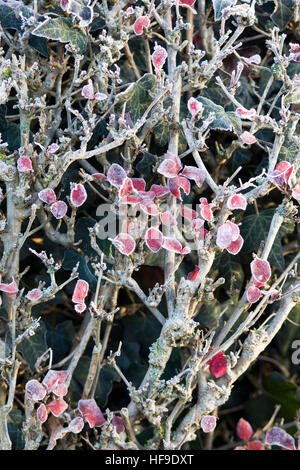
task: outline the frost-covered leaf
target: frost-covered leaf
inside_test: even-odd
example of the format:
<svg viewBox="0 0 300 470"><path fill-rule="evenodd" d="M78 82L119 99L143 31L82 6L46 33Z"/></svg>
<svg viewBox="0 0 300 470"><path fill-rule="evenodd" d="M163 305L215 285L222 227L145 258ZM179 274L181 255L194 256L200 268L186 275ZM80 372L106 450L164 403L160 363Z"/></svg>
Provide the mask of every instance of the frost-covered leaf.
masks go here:
<svg viewBox="0 0 300 470"><path fill-rule="evenodd" d="M31 32L36 36L42 37L53 40L57 40L62 43L71 43L72 47L78 50L80 54L84 53L86 49L88 41L87 36L83 32L76 28L72 28L72 21L66 18L59 17L55 18L48 18Z"/></svg>
<svg viewBox="0 0 300 470"><path fill-rule="evenodd" d="M274 22L280 29L280 30L284 30L285 29L287 25L293 17L295 11L295 7L296 5L294 0L274 0L275 4L275 9L271 16L271 18Z"/></svg>
<svg viewBox="0 0 300 470"><path fill-rule="evenodd" d="M214 16L216 21L220 20L222 16L222 12L225 8L230 7L236 4L236 0L213 0Z"/></svg>
<svg viewBox="0 0 300 470"><path fill-rule="evenodd" d="M123 109L124 103L126 103L126 113L129 113L131 119L133 123L137 123L135 122L142 117L146 110L152 102L154 98L150 95L154 92L157 82L157 80L155 76L151 74L146 74L133 84L130 85L127 90L119 94L119 99L117 107L116 105L116 110L121 113Z"/></svg>
<svg viewBox="0 0 300 470"><path fill-rule="evenodd" d="M207 118L209 114L213 112L215 114L215 118L213 122L209 126L211 129L218 130L230 131L239 134L242 130L242 126L240 118L232 111L226 112L224 108L216 104L208 98L202 97L198 97L198 100L204 105L203 119Z"/></svg>

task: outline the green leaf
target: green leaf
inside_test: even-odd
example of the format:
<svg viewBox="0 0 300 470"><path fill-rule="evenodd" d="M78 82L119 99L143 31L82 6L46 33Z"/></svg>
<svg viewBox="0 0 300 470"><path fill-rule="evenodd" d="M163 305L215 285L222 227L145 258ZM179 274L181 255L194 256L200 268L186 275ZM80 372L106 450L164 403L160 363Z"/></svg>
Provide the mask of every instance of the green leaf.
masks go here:
<svg viewBox="0 0 300 470"><path fill-rule="evenodd" d="M85 52L87 46L88 40L87 36L81 31L73 27L71 20L64 18L59 17L57 18L47 18L44 22L34 29L32 33L37 36L42 37L49 39L56 40L63 43L71 43L72 47L76 49L81 54Z"/></svg>
<svg viewBox="0 0 300 470"><path fill-rule="evenodd" d="M32 34L30 34L28 44L39 53L43 56L47 58L49 58L49 54L48 49L47 42L45 38L39 37Z"/></svg>
<svg viewBox="0 0 300 470"><path fill-rule="evenodd" d="M98 405L102 407L106 405L108 397L112 389L112 385L115 381L119 382L120 378L112 366L104 365L101 370L99 376L99 380L96 387L95 394L95 399ZM87 378L89 370L91 358L84 355L79 361L74 373L74 377L80 384L82 388L83 388Z"/></svg>
<svg viewBox="0 0 300 470"><path fill-rule="evenodd" d="M266 391L277 403L282 405L281 412L286 419L294 419L297 411L300 407L300 401L296 397L297 390L297 386L282 376L279 372L276 371L269 374L263 381L263 385Z"/></svg>
<svg viewBox="0 0 300 470"><path fill-rule="evenodd" d="M17 18L15 14L14 9L10 7L5 5L1 5L0 8L0 23L3 29L12 29L16 30L21 31L21 26L22 24L20 18Z"/></svg>
<svg viewBox="0 0 300 470"><path fill-rule="evenodd" d="M222 252L217 254L214 265L219 271L219 276L224 277L225 281L224 287L228 290L235 290L240 291L242 287L244 279L244 274L241 264L237 263L234 256L230 255L226 250Z"/></svg>
<svg viewBox="0 0 300 470"><path fill-rule="evenodd" d="M68 355L71 349L73 340L75 335L75 330L73 324L71 320L67 320L56 325L55 327L49 326L47 330L46 337L47 344L53 351L53 360L55 363L58 362Z"/></svg>
<svg viewBox="0 0 300 470"><path fill-rule="evenodd" d="M93 273L90 270L84 255L72 249L67 249L65 252L62 264L62 268L68 271L73 269L79 261L79 266L78 270L79 278L84 280L90 284L90 290L96 290L97 280Z"/></svg>
<svg viewBox="0 0 300 470"><path fill-rule="evenodd" d="M127 90L117 96L119 96L119 101L116 107L117 112L122 113L124 105L126 103L125 113L129 113L131 119L133 123L136 123L143 115L149 106L153 101L153 95L157 84L157 80L155 76L151 74L146 74L141 78L137 82L130 85Z"/></svg>
<svg viewBox="0 0 300 470"><path fill-rule="evenodd" d="M223 107L215 104L214 102L207 98L202 97L198 97L198 100L203 103L204 108L203 119L206 119L211 112L215 113L215 118L209 127L212 129L217 130L231 131L237 134L242 132L242 124L240 118L236 116L235 112L226 112Z"/></svg>
<svg viewBox="0 0 300 470"><path fill-rule="evenodd" d="M238 149L234 151L232 155L231 162L232 171L235 171L238 167L243 166L250 162L252 156L251 152L247 149L238 148Z"/></svg>
<svg viewBox="0 0 300 470"><path fill-rule="evenodd" d="M222 16L222 12L225 8L230 7L236 4L236 0L213 0L214 16L214 17L216 21L220 20Z"/></svg>
<svg viewBox="0 0 300 470"><path fill-rule="evenodd" d="M275 4L275 9L272 15L271 14L271 18L276 25L281 29L279 30L284 30L289 22L293 17L295 10L295 4L294 0L274 0Z"/></svg>
<svg viewBox="0 0 300 470"><path fill-rule="evenodd" d="M36 329L35 334L27 339L25 339L19 344L17 349L22 355L25 360L28 364L32 372L34 372L34 366L38 358L41 357L48 347L47 345L46 338L47 331L46 327L45 322L41 320L40 322L40 326Z"/></svg>

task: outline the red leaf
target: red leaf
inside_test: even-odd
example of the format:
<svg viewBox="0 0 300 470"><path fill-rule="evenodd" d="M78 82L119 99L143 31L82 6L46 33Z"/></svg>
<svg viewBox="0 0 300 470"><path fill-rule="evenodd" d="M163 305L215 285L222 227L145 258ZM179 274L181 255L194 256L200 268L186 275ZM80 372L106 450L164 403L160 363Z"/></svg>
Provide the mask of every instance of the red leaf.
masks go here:
<svg viewBox="0 0 300 470"><path fill-rule="evenodd" d="M169 188L162 186L154 184L153 184L150 189L150 192L154 192L155 193L155 197L160 197L165 196L165 195L170 193L170 192Z"/></svg>
<svg viewBox="0 0 300 470"><path fill-rule="evenodd" d="M247 299L249 303L255 303L259 300L261 293L259 288L255 286L251 286L248 288L247 295Z"/></svg>
<svg viewBox="0 0 300 470"><path fill-rule="evenodd" d="M171 214L167 212L163 212L165 213L160 213L160 219L162 223L163 224L168 226L172 226L176 225L176 221L172 214Z"/></svg>
<svg viewBox="0 0 300 470"><path fill-rule="evenodd" d="M223 352L221 350L220 352L216 354L213 358L208 361L209 369L211 373L214 377L218 378L226 374L227 370L227 363L226 358Z"/></svg>
<svg viewBox="0 0 300 470"><path fill-rule="evenodd" d="M77 280L73 293L72 298L72 302L80 304L84 303L84 301L88 293L89 287L89 283L88 285L87 281L79 279L80 280Z"/></svg>
<svg viewBox="0 0 300 470"><path fill-rule="evenodd" d="M198 187L201 187L206 178L206 174L205 170L200 169L196 167L190 166L185 166L182 172L181 173L182 176L184 176L189 179L194 180Z"/></svg>
<svg viewBox="0 0 300 470"><path fill-rule="evenodd" d="M257 140L255 136L249 132L248 131L244 131L240 136L241 140L246 144L251 145L257 142Z"/></svg>
<svg viewBox="0 0 300 470"><path fill-rule="evenodd" d="M59 371L53 370L49 370L43 380L42 383L46 388L47 389L47 393L54 392L58 385L64 385L68 375L68 371L66 370Z"/></svg>
<svg viewBox="0 0 300 470"><path fill-rule="evenodd" d="M197 219L197 213L196 211L192 209L187 206L180 206L180 212L182 216L190 221L193 221L196 217Z"/></svg>
<svg viewBox="0 0 300 470"><path fill-rule="evenodd" d="M244 241L244 240L240 234L238 238L238 239L234 241L231 242L231 243L226 249L230 254L235 255L240 251L243 245Z"/></svg>
<svg viewBox="0 0 300 470"><path fill-rule="evenodd" d="M116 236L113 240L111 240L112 244L123 254L127 256L131 254L135 250L136 244L132 236L126 233L120 233L120 234Z"/></svg>
<svg viewBox="0 0 300 470"><path fill-rule="evenodd" d="M249 422L242 418L241 417L239 421L238 421L236 430L238 437L239 437L246 442L248 442L253 433L253 430Z"/></svg>
<svg viewBox="0 0 300 470"><path fill-rule="evenodd" d="M164 237L160 230L156 228L153 227L148 229L145 236L145 240L146 244L151 251L155 252L155 253L159 251L162 246Z"/></svg>
<svg viewBox="0 0 300 470"><path fill-rule="evenodd" d="M12 282L8 284L2 283L0 283L0 291L1 291L5 292L8 296L12 296L18 293L18 287L15 281L12 281Z"/></svg>
<svg viewBox="0 0 300 470"><path fill-rule="evenodd" d="M168 178L173 178L177 176L181 168L181 162L179 158L177 157L172 156L171 158L165 158L162 162L157 169L157 172ZM166 154L169 155L171 154Z"/></svg>
<svg viewBox="0 0 300 470"><path fill-rule="evenodd" d="M148 28L150 24L150 21L148 16L139 16L141 17L137 18L134 24L134 31L136 35L142 35L143 33L143 28Z"/></svg>
<svg viewBox="0 0 300 470"><path fill-rule="evenodd" d="M200 425L203 431L203 432L207 433L211 432L215 429L216 425L216 418L215 416L211 416L207 415L209 416L205 416L201 419L201 423Z"/></svg>
<svg viewBox="0 0 300 470"><path fill-rule="evenodd" d="M17 167L19 172L28 172L33 171L31 159L28 157L19 157L19 159L17 161Z"/></svg>
<svg viewBox="0 0 300 470"><path fill-rule="evenodd" d="M85 419L89 424L90 428L101 426L105 423L105 420L103 415L100 409L97 405L94 399L88 399L86 400L80 400L78 403L78 408L84 420Z"/></svg>
<svg viewBox="0 0 300 470"><path fill-rule="evenodd" d="M56 219L60 219L64 217L66 215L68 208L67 204L63 201L57 201L51 205L51 212Z"/></svg>
<svg viewBox="0 0 300 470"><path fill-rule="evenodd" d="M199 113L203 111L203 107L202 103L195 99L196 98L191 97L188 101L187 105L188 107L189 112L191 113L193 118L197 116Z"/></svg>
<svg viewBox="0 0 300 470"><path fill-rule="evenodd" d="M142 178L131 178L132 183L135 190L140 191L145 191L146 183L144 179Z"/></svg>
<svg viewBox="0 0 300 470"><path fill-rule="evenodd" d="M182 247L181 243L177 240L173 238L168 237L164 237L162 245L166 250L177 253L182 253Z"/></svg>
<svg viewBox="0 0 300 470"><path fill-rule="evenodd" d="M256 282L262 283L264 284L270 279L271 275L271 270L269 262L265 260L260 259L257 257L251 262L250 266L252 275Z"/></svg>
<svg viewBox="0 0 300 470"><path fill-rule="evenodd" d="M115 415L114 416L112 420L112 423L116 428L117 433L119 434L123 432L124 432L125 428L122 418Z"/></svg>
<svg viewBox="0 0 300 470"><path fill-rule="evenodd" d="M230 246L232 242L237 240L240 234L240 232L239 227L235 224L231 222L227 221L227 222L219 227L217 233L216 245L221 248L226 248Z"/></svg>
<svg viewBox="0 0 300 470"><path fill-rule="evenodd" d="M188 280L192 281L196 279L197 278L200 271L200 267L199 266L195 266L194 270L188 273L187 278Z"/></svg>
<svg viewBox="0 0 300 470"><path fill-rule="evenodd" d="M68 427L69 431L75 434L77 434L81 432L84 426L84 422L82 418L80 417L75 417L70 423Z"/></svg>
<svg viewBox="0 0 300 470"><path fill-rule="evenodd" d="M257 440L254 441L252 441L248 442L248 450L265 450L264 444Z"/></svg>
<svg viewBox="0 0 300 470"><path fill-rule="evenodd" d="M84 303L80 304L76 304L74 307L75 311L78 313L83 313L86 309L86 304Z"/></svg>
<svg viewBox="0 0 300 470"><path fill-rule="evenodd" d="M113 163L108 170L107 175L107 179L111 185L116 186L114 187L120 188L124 180L127 176L125 171L120 165Z"/></svg>
<svg viewBox="0 0 300 470"><path fill-rule="evenodd" d="M71 189L72 187L70 198L71 202L75 207L79 207L84 204L87 198L87 194L85 188L82 184L77 184L71 183Z"/></svg>
<svg viewBox="0 0 300 470"><path fill-rule="evenodd" d="M144 212L149 215L153 215L154 216L159 214L159 210L156 204L151 200L144 200L140 203L140 207L143 211Z"/></svg>
<svg viewBox="0 0 300 470"><path fill-rule="evenodd" d="M43 404L41 404L37 409L36 414L37 412L37 419L42 423L43 423L47 420L48 416L48 414L46 406Z"/></svg>
<svg viewBox="0 0 300 470"><path fill-rule="evenodd" d="M31 400L35 402L37 402L43 400L46 395L46 390L41 383L34 379L32 379L26 383L25 390L26 396Z"/></svg>
<svg viewBox="0 0 300 470"><path fill-rule="evenodd" d="M135 192L133 183L131 179L127 177L123 180L123 181L121 186L119 190L119 197L121 198L127 196L128 196L133 192Z"/></svg>
<svg viewBox="0 0 300 470"><path fill-rule="evenodd" d="M27 293L26 298L32 301L35 301L40 299L43 295L42 291L41 290L36 288L32 290Z"/></svg>
<svg viewBox="0 0 300 470"><path fill-rule="evenodd" d="M154 64L155 69L161 69L165 63L166 60L168 56L166 49L161 46L157 45L155 45L153 54L151 55L153 66Z"/></svg>
<svg viewBox="0 0 300 470"><path fill-rule="evenodd" d="M247 202L246 198L242 195L239 195L238 194L230 196L227 202L227 206L230 210L241 209L241 210L245 210L247 206Z"/></svg>
<svg viewBox="0 0 300 470"><path fill-rule="evenodd" d="M68 407L68 405L62 398L58 398L58 399L52 401L51 403L47 404L47 407L55 417L57 417L61 415Z"/></svg>
<svg viewBox="0 0 300 470"><path fill-rule="evenodd" d="M246 119L252 121L255 119L256 115L256 111L253 107L249 110L248 110L244 108L237 108L235 112L236 112L236 115L242 119Z"/></svg>
<svg viewBox="0 0 300 470"><path fill-rule="evenodd" d="M278 427L274 427L269 430L268 431L266 435L265 442L271 445L277 445L289 450L295 450L295 444L294 440L287 432L282 429Z"/></svg>
<svg viewBox="0 0 300 470"><path fill-rule="evenodd" d="M47 204L50 204L56 202L56 195L53 189L49 188L46 188L39 192L38 195L39 199Z"/></svg>

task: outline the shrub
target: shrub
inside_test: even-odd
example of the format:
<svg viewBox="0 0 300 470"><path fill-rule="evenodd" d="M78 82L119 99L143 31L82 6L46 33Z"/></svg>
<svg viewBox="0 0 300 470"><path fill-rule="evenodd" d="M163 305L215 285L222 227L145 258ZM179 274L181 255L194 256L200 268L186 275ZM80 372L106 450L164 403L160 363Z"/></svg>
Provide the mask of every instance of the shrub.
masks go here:
<svg viewBox="0 0 300 470"><path fill-rule="evenodd" d="M88 1L83 0L35 1L0 0L0 101L1 259L0 263L1 319L0 359L1 373L0 449L61 449L180 449L184 444L202 448L197 432L209 433L206 448L211 448L214 429L223 424L220 410L237 391L236 383L266 349L278 333L284 329L291 311L299 313L300 286L297 265L300 256L297 232L299 201L299 124L300 50L296 2L267 2L155 0ZM255 448L250 424L239 421L240 437ZM281 443L287 436L277 426L268 431L268 444ZM269 357L274 367L284 368L278 359ZM290 378L292 367L284 377L293 388ZM293 413L298 401L292 397ZM289 328L290 341L296 336Z"/></svg>

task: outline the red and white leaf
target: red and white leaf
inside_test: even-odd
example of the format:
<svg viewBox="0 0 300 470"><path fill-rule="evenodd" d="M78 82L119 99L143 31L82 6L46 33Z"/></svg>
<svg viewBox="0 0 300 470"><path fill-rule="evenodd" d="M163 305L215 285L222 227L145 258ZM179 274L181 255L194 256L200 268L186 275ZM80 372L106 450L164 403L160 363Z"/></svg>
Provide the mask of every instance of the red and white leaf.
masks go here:
<svg viewBox="0 0 300 470"><path fill-rule="evenodd" d="M123 181L121 186L119 190L119 197L121 198L129 196L133 192L135 192L134 186L132 181L130 178L126 177Z"/></svg>
<svg viewBox="0 0 300 470"><path fill-rule="evenodd" d="M300 200L300 187L295 187L297 188L292 188L292 197L299 202Z"/></svg>
<svg viewBox="0 0 300 470"><path fill-rule="evenodd" d="M84 422L82 418L80 417L75 417L70 423L68 427L69 431L75 434L77 434L81 432L84 426Z"/></svg>
<svg viewBox="0 0 300 470"><path fill-rule="evenodd" d="M112 423L116 428L117 433L120 434L125 431L125 428L123 420L121 417L114 415L113 420L112 418Z"/></svg>
<svg viewBox="0 0 300 470"><path fill-rule="evenodd" d="M142 178L131 178L132 183L135 190L140 191L145 191L146 183L146 181Z"/></svg>
<svg viewBox="0 0 300 470"><path fill-rule="evenodd" d="M135 241L132 236L126 233L120 233L120 234L116 236L113 240L111 240L112 244L123 254L127 256L134 252L136 245Z"/></svg>
<svg viewBox="0 0 300 470"><path fill-rule="evenodd" d="M180 213L182 216L183 217L192 222L196 217L197 219L197 213L196 211L192 209L187 206L180 205Z"/></svg>
<svg viewBox="0 0 300 470"><path fill-rule="evenodd" d="M0 283L0 291L1 291L5 292L8 296L12 296L17 294L18 292L18 287L16 283L17 282L13 280L10 284Z"/></svg>
<svg viewBox="0 0 300 470"><path fill-rule="evenodd" d="M202 418L201 421L200 425L203 432L207 433L211 432L215 429L216 425L216 417L207 415Z"/></svg>
<svg viewBox="0 0 300 470"><path fill-rule="evenodd" d="M157 168L157 172L161 174L167 178L175 178L178 174L181 168L182 168L180 159L177 157L172 156L171 158L165 158L162 162Z"/></svg>
<svg viewBox="0 0 300 470"><path fill-rule="evenodd" d="M150 189L150 192L154 192L155 193L155 197L162 197L170 193L170 192L169 188L164 186L153 184Z"/></svg>
<svg viewBox="0 0 300 470"><path fill-rule="evenodd" d="M262 260L257 257L251 262L250 266L251 272L253 277L257 282L265 284L270 279L271 275L271 268L269 262L266 260Z"/></svg>
<svg viewBox="0 0 300 470"><path fill-rule="evenodd" d="M148 229L145 236L145 240L146 244L151 251L155 253L159 251L162 246L164 238L162 232L158 229L153 227Z"/></svg>
<svg viewBox="0 0 300 470"><path fill-rule="evenodd" d="M189 179L194 180L197 186L201 187L206 177L206 171L193 166L185 166L182 172L181 171L181 176L183 176Z"/></svg>
<svg viewBox="0 0 300 470"><path fill-rule="evenodd" d="M169 237L164 237L162 245L167 251L169 251L182 254L182 247L181 243L177 240L173 238Z"/></svg>
<svg viewBox="0 0 300 470"><path fill-rule="evenodd" d="M141 204L140 202L140 207L146 214L154 216L159 215L159 209L157 205L151 200L142 200Z"/></svg>
<svg viewBox="0 0 300 470"><path fill-rule="evenodd" d="M68 407L68 404L61 398L57 398L59 399L54 400L48 404L47 403L47 407L55 417L57 417L61 415Z"/></svg>
<svg viewBox="0 0 300 470"><path fill-rule="evenodd" d="M81 303L83 304L75 304L74 308L77 313L83 313L86 309L87 307L85 303Z"/></svg>
<svg viewBox="0 0 300 470"><path fill-rule="evenodd" d="M229 247L233 241L237 240L240 234L240 232L239 227L235 224L231 222L227 221L227 222L219 227L217 232L217 236L216 243L219 248L224 248L222 249Z"/></svg>
<svg viewBox="0 0 300 470"><path fill-rule="evenodd" d="M37 419L42 423L43 423L47 420L48 416L47 408L46 408L45 404L41 404L37 409L36 414L37 412Z"/></svg>
<svg viewBox="0 0 300 470"><path fill-rule="evenodd" d="M243 195L239 194L235 194L235 195L230 196L227 202L227 207L231 210L239 209L244 210L246 210L247 205L247 201L245 197Z"/></svg>
<svg viewBox="0 0 300 470"><path fill-rule="evenodd" d="M162 223L163 224L167 226L172 226L176 225L176 220L173 216L173 215L167 212L163 212L165 213L160 213L160 219Z"/></svg>
<svg viewBox="0 0 300 470"><path fill-rule="evenodd" d="M148 28L150 24L150 20L148 16L139 16L141 17L137 18L134 24L134 31L136 35L141 35L143 34L143 30L144 28L146 29Z"/></svg>
<svg viewBox="0 0 300 470"><path fill-rule="evenodd" d="M120 188L124 180L127 176L127 175L124 169L119 165L115 163L110 166L110 167L107 172L107 179L111 185L117 188Z"/></svg>
<svg viewBox="0 0 300 470"><path fill-rule="evenodd" d="M46 189L41 190L38 194L39 199L47 204L51 204L55 202L56 202L56 195L53 189L49 188L46 188Z"/></svg>
<svg viewBox="0 0 300 470"><path fill-rule="evenodd" d="M257 140L255 136L249 132L248 131L244 131L240 136L240 137L244 144L251 145L257 142Z"/></svg>
<svg viewBox="0 0 300 470"><path fill-rule="evenodd" d="M291 450L295 450L295 443L293 438L284 430L278 427L273 427L267 431L265 441L267 443L270 445L275 445L283 447L285 449Z"/></svg>
<svg viewBox="0 0 300 470"><path fill-rule="evenodd" d="M259 288L255 286L250 286L247 291L247 299L249 303L256 303L259 299L261 295L261 292Z"/></svg>
<svg viewBox="0 0 300 470"><path fill-rule="evenodd" d="M194 5L195 1L196 0L178 0L178 2L179 6L184 7L188 9L194 13L195 14L197 14L197 12L192 6Z"/></svg>
<svg viewBox="0 0 300 470"><path fill-rule="evenodd" d="M89 79L87 85L83 86L82 91L81 93L83 97L90 100L95 98L94 91L93 83L91 79Z"/></svg>
<svg viewBox="0 0 300 470"><path fill-rule="evenodd" d="M82 416L82 418L86 420L91 428L101 426L105 423L105 420L103 415L100 409L97 405L94 399L88 399L86 400L79 400L78 404L78 408Z"/></svg>
<svg viewBox="0 0 300 470"><path fill-rule="evenodd" d="M32 301L35 301L40 299L43 295L42 291L40 289L36 288L31 290L27 293L26 298Z"/></svg>
<svg viewBox="0 0 300 470"><path fill-rule="evenodd" d="M68 208L67 204L63 201L58 201L52 204L50 209L53 216L57 219L61 219L66 215Z"/></svg>
<svg viewBox="0 0 300 470"><path fill-rule="evenodd" d="M17 167L19 172L29 172L33 171L32 162L30 158L28 157L19 157L17 161Z"/></svg>
<svg viewBox="0 0 300 470"><path fill-rule="evenodd" d="M188 105L188 109L192 116L194 118L201 113L202 113L203 109L203 104L196 99L192 97L188 100L187 107Z"/></svg>
<svg viewBox="0 0 300 470"><path fill-rule="evenodd" d="M84 185L71 183L72 190L71 191L70 198L72 205L76 207L81 207L79 206L83 205L87 198L87 193L85 189Z"/></svg>
<svg viewBox="0 0 300 470"><path fill-rule="evenodd" d="M65 384L65 382L68 376L68 371L66 370L57 371L55 370L49 370L41 383L45 386L48 393L53 392L53 391L58 385Z"/></svg>
<svg viewBox="0 0 300 470"><path fill-rule="evenodd" d="M80 304L84 303L84 301L88 293L89 287L89 285L87 281L79 279L80 280L77 280L73 293L72 298L72 302Z"/></svg>
<svg viewBox="0 0 300 470"><path fill-rule="evenodd" d="M44 399L46 395L46 390L41 383L34 379L32 379L26 383L25 390L26 395L29 400L36 402L40 401Z"/></svg>
<svg viewBox="0 0 300 470"><path fill-rule="evenodd" d="M255 119L256 115L256 111L253 107L249 110L248 110L244 108L237 108L235 112L237 116L241 118L242 119L244 119L252 121Z"/></svg>
<svg viewBox="0 0 300 470"><path fill-rule="evenodd" d="M151 55L152 62L156 70L160 70L163 67L168 56L166 49L159 45L155 45L153 54Z"/></svg>
<svg viewBox="0 0 300 470"><path fill-rule="evenodd" d="M231 243L226 249L230 254L235 255L241 250L242 246L243 246L244 240L240 234L238 238L236 238L238 239L231 242Z"/></svg>

